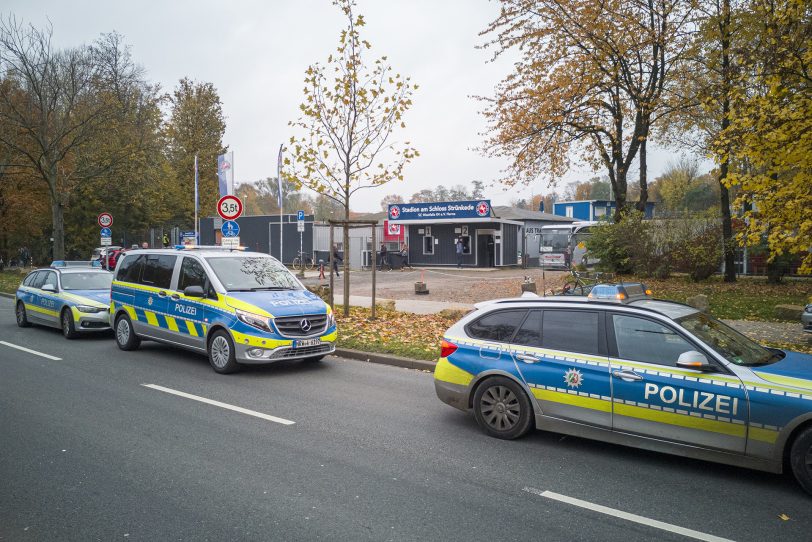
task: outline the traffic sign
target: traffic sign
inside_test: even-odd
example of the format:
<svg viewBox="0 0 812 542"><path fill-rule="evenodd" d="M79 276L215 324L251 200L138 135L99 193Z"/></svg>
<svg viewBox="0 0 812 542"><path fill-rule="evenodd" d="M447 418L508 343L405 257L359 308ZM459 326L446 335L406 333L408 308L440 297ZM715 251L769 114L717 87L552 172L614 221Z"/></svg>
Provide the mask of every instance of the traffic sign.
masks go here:
<svg viewBox="0 0 812 542"><path fill-rule="evenodd" d="M112 245L112 241L111 237L106 237L102 236L100 239L100 246L110 246Z"/></svg>
<svg viewBox="0 0 812 542"><path fill-rule="evenodd" d="M98 225L102 228L109 228L113 223L113 217L110 213L104 212L99 215L97 219Z"/></svg>
<svg viewBox="0 0 812 542"><path fill-rule="evenodd" d="M226 195L219 199L217 206L217 211L220 217L221 217L225 220L233 220L241 216L243 209L243 205L240 199L232 195Z"/></svg>
<svg viewBox="0 0 812 542"><path fill-rule="evenodd" d="M100 232L101 237L112 237L112 233L110 228L106 227L103 227Z"/></svg>
<svg viewBox="0 0 812 542"><path fill-rule="evenodd" d="M195 231L184 231L180 233L181 238L189 238L194 239L196 236Z"/></svg>
<svg viewBox="0 0 812 542"><path fill-rule="evenodd" d="M304 210L299 210L297 213L297 220L300 221L304 221L305 219L305 214Z"/></svg>
<svg viewBox="0 0 812 542"><path fill-rule="evenodd" d="M240 241L239 237L223 237L221 240L221 246L227 248L240 248Z"/></svg>
<svg viewBox="0 0 812 542"><path fill-rule="evenodd" d="M297 231L300 232L300 233L305 231L305 222L300 220L301 221L297 221Z"/></svg>
<svg viewBox="0 0 812 542"><path fill-rule="evenodd" d="M221 228L222 235L225 237L239 237L240 228L238 223L234 221L224 221L224 222Z"/></svg>

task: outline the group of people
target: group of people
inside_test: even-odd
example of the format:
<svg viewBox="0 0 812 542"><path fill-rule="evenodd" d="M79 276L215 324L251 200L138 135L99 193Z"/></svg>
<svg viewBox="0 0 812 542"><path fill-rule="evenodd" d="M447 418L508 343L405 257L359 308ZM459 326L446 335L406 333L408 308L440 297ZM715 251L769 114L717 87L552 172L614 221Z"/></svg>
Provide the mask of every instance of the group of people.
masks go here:
<svg viewBox="0 0 812 542"><path fill-rule="evenodd" d="M379 256L376 265L379 270L384 270L384 267L387 266L392 269L390 258L390 252L385 243L381 243L380 247ZM333 271L337 277L340 277L339 270L339 262L343 262L343 258L340 253L337 244L334 244L332 249L333 261ZM402 243L398 252L397 252L403 259L401 270L407 267L410 269L408 245L406 243Z"/></svg>

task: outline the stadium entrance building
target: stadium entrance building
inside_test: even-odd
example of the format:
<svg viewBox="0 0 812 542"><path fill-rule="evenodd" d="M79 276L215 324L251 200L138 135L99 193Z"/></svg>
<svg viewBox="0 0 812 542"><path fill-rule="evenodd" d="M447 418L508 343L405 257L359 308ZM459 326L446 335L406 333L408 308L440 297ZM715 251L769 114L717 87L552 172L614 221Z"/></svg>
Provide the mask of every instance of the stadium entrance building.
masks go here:
<svg viewBox="0 0 812 542"><path fill-rule="evenodd" d="M466 267L494 267L517 266L523 263L522 258L531 258L526 263L533 266L533 255L538 261L538 241L533 239L536 235L531 233L542 225L571 220L546 213L501 207L495 212L489 200L390 204L388 208L388 221L390 225L405 227L409 248L409 262L415 266L457 266L457 239L462 242L461 264Z"/></svg>

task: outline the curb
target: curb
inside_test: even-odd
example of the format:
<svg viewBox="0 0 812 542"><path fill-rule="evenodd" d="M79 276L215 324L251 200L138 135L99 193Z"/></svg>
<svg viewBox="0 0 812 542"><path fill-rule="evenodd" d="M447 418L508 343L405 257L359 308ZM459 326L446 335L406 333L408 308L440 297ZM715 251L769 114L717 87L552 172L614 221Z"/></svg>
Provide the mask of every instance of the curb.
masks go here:
<svg viewBox="0 0 812 542"><path fill-rule="evenodd" d="M429 361L412 359L394 355L359 351L354 349L336 348L333 354L334 355L367 362L411 369L430 371L434 371L436 363Z"/></svg>
<svg viewBox="0 0 812 542"><path fill-rule="evenodd" d="M0 292L0 297L3 297L11 299L15 299L15 294Z"/></svg>

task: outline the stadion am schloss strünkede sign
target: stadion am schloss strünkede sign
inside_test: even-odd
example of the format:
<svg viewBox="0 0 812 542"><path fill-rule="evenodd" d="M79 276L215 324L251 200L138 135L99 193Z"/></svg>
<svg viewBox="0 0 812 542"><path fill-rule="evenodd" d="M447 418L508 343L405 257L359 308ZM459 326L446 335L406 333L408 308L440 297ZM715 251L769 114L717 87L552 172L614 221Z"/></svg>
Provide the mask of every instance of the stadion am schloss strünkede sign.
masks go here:
<svg viewBox="0 0 812 542"><path fill-rule="evenodd" d="M490 216L491 207L490 200L475 200L469 201L427 203L392 204L388 205L388 216L390 221L424 220L451 219L484 219Z"/></svg>

